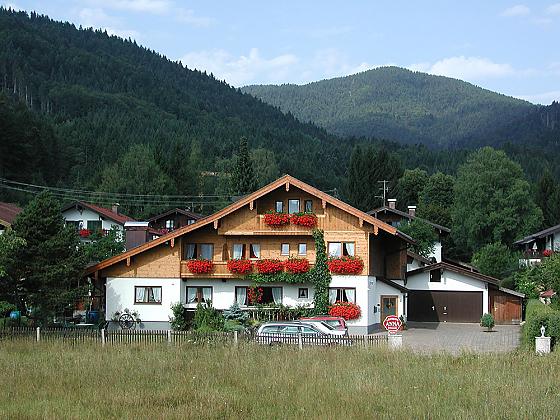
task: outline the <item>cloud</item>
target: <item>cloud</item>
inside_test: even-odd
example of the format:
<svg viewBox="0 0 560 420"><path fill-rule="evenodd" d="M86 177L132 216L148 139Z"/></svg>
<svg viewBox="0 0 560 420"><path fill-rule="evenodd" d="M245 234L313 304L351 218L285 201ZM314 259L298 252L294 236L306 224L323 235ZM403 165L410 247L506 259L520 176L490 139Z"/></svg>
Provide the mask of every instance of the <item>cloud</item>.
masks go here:
<svg viewBox="0 0 560 420"><path fill-rule="evenodd" d="M237 57L223 50L203 51L191 52L180 58L181 62L188 67L206 71L213 73L216 78L225 80L234 86L241 86L254 83L279 83L291 81L292 76L292 67L298 63L298 58L292 54L284 54L268 59L261 56L258 48L252 48L247 55L242 55Z"/></svg>
<svg viewBox="0 0 560 420"><path fill-rule="evenodd" d="M91 27L106 30L108 34L118 36L124 38L133 38L137 39L139 35L137 31L130 29L123 29L121 20L106 14L103 9L97 8L84 8L79 11L78 16L78 22L84 27Z"/></svg>
<svg viewBox="0 0 560 420"><path fill-rule="evenodd" d="M506 9L500 14L503 16L508 17L512 17L525 16L530 14L530 10L529 7L525 6L526 5L519 4Z"/></svg>
<svg viewBox="0 0 560 420"><path fill-rule="evenodd" d="M547 7L546 12L547 14L552 15L560 15L560 3L556 3Z"/></svg>
<svg viewBox="0 0 560 420"><path fill-rule="evenodd" d="M551 91L537 94L521 95L514 95L517 97L528 101L537 104L549 105L554 101L560 101L560 89L555 91Z"/></svg>
<svg viewBox="0 0 560 420"><path fill-rule="evenodd" d="M478 57L473 57L457 56L442 59L434 63L416 63L407 67L411 70L418 71L465 80L478 80L505 76L515 74L514 69L508 64L495 63L486 58Z"/></svg>
<svg viewBox="0 0 560 420"><path fill-rule="evenodd" d="M216 20L213 18L200 16L196 16L193 10L187 9L177 9L176 13L175 13L177 21L186 23L192 26L199 27L207 27L212 25L216 23Z"/></svg>

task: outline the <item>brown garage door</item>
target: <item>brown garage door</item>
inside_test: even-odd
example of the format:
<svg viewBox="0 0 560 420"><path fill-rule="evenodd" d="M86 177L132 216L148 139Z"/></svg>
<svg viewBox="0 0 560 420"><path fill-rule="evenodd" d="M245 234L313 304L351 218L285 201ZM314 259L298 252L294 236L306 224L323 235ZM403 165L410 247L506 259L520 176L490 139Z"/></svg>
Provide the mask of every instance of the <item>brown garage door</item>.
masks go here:
<svg viewBox="0 0 560 420"><path fill-rule="evenodd" d="M462 292L440 291L410 291L408 295L408 320L419 322L479 322L483 312L483 296L482 292Z"/></svg>

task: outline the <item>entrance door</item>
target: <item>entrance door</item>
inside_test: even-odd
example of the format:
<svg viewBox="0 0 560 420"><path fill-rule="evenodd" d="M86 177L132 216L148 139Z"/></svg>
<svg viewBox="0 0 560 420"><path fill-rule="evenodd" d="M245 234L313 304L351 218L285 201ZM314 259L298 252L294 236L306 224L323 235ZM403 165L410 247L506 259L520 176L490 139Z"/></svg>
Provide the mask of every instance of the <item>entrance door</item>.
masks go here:
<svg viewBox="0 0 560 420"><path fill-rule="evenodd" d="M398 315L397 307L398 297L396 296L381 296L381 324L387 316L392 315Z"/></svg>

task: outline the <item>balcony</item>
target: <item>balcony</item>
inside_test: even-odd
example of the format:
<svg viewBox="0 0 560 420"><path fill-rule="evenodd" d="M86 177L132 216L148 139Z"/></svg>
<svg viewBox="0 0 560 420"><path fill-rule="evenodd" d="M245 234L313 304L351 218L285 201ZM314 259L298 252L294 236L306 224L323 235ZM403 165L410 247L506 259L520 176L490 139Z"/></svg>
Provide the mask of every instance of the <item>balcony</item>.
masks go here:
<svg viewBox="0 0 560 420"><path fill-rule="evenodd" d="M299 225L289 224L277 227L271 227L264 222L264 215L260 214L241 221L240 219L235 226L224 225L219 228L219 234L229 236L241 236L254 235L271 236L269 235L311 236L313 228L304 227ZM325 223L325 214L321 214L317 216L317 228L324 229Z"/></svg>
<svg viewBox="0 0 560 420"><path fill-rule="evenodd" d="M182 278L230 278L228 279L243 278L245 275L234 274L229 271L227 267L227 261L213 261L214 266L214 270L210 273L206 274L195 274L189 271L186 260L182 260L180 267L180 274ZM310 269L314 268L314 263L310 263ZM256 269L253 270L256 272Z"/></svg>

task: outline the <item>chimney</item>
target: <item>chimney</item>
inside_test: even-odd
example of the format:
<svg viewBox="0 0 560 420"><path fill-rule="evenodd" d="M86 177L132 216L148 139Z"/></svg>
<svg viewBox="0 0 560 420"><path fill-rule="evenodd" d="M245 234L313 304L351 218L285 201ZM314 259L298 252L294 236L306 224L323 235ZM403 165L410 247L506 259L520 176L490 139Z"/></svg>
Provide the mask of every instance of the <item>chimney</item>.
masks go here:
<svg viewBox="0 0 560 420"><path fill-rule="evenodd" d="M112 207L111 209L113 213L118 213L119 204L118 203L114 203L113 205L112 203Z"/></svg>
<svg viewBox="0 0 560 420"><path fill-rule="evenodd" d="M415 217L416 215L416 206L408 206L408 212L410 216Z"/></svg>
<svg viewBox="0 0 560 420"><path fill-rule="evenodd" d="M396 201L398 200L394 199L387 199L388 205L390 209L396 209Z"/></svg>
<svg viewBox="0 0 560 420"><path fill-rule="evenodd" d="M149 229L148 222L127 221L124 225L125 235L125 244L126 250L130 249L143 244L149 241L148 230Z"/></svg>

